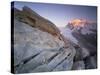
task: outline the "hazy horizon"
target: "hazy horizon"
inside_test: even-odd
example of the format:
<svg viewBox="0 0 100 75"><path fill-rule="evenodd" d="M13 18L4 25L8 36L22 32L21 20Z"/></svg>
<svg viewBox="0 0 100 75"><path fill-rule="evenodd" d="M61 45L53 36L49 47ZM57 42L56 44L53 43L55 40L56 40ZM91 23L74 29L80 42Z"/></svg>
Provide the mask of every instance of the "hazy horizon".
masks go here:
<svg viewBox="0 0 100 75"><path fill-rule="evenodd" d="M74 5L60 4L56 4L42 3L27 2L13 2L15 3L14 6L15 7L21 10L23 6L28 6L29 7L43 17L44 17L52 22L58 27L62 27L66 26L68 22L74 19L78 19L76 18L80 19L84 19L93 21L97 22L97 7L95 6L86 6Z"/></svg>

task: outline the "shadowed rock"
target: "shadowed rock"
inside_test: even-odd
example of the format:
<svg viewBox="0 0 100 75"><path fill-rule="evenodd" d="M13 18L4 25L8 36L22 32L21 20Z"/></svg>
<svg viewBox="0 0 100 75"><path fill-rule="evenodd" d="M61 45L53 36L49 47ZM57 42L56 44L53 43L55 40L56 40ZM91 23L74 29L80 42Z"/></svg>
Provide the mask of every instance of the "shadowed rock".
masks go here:
<svg viewBox="0 0 100 75"><path fill-rule="evenodd" d="M72 69L75 70L80 70L85 69L85 66L84 61L78 61L74 62Z"/></svg>

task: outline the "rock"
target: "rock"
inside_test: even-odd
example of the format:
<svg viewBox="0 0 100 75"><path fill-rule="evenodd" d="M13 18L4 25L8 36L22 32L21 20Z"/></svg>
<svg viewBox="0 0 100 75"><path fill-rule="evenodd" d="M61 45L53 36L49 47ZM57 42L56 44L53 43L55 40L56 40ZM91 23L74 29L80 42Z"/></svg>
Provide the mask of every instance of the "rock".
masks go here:
<svg viewBox="0 0 100 75"><path fill-rule="evenodd" d="M48 20L42 17L34 11L28 7L24 6L22 11L26 17L27 18L25 18L28 24L34 27L36 27L40 28L40 29L55 35L57 35L57 33L60 33L59 29L51 22ZM36 23L32 24L34 21L32 20L35 20L35 22ZM49 29L48 30L48 28L49 28Z"/></svg>
<svg viewBox="0 0 100 75"><path fill-rule="evenodd" d="M82 55L83 59L91 55L90 54L90 53L88 49L84 48L82 48L81 52L82 50Z"/></svg>
<svg viewBox="0 0 100 75"><path fill-rule="evenodd" d="M89 56L90 56L89 50L85 48L78 45L72 43L72 44L74 47L76 51L76 53L74 59L76 61L82 60Z"/></svg>
<svg viewBox="0 0 100 75"><path fill-rule="evenodd" d="M83 60L82 51L82 49L80 48L75 48L76 52L74 59L74 61L76 61Z"/></svg>
<svg viewBox="0 0 100 75"><path fill-rule="evenodd" d="M63 52L63 51L56 56L55 56L55 58L44 65L41 65L35 69L32 72L36 72L37 71L37 72L42 72L44 69L46 69L45 71L48 72L48 71L66 71L66 70L70 70L72 68L72 64L73 64L73 55L75 55L75 54L72 54L75 53L74 51L71 55L71 52L68 53L68 51L65 51ZM42 69L40 70L40 68ZM70 50L68 49L70 51ZM66 49L67 50L67 49ZM41 71L42 70L42 71Z"/></svg>
<svg viewBox="0 0 100 75"><path fill-rule="evenodd" d="M20 58L21 60L21 56L22 58L24 54L25 56L26 57L25 51L26 52L30 54L27 56L31 56L31 54L34 55L29 51L27 50L30 50L34 53L38 53L42 50L51 49L57 49L58 47L58 49L64 45L64 42L56 39L56 38L46 32L43 32L39 30L36 28L32 28L28 25L17 21L15 19L14 24L15 22L15 26L14 31L15 29L14 35L15 33L14 38L14 44L15 50L14 51L16 56L16 54L19 56L18 60ZM16 65L17 63L19 61L16 61ZM38 52L36 51L38 48ZM19 27L20 28L17 27L18 25ZM18 49L19 51L19 52L17 51ZM18 52L18 54L17 53Z"/></svg>
<svg viewBox="0 0 100 75"><path fill-rule="evenodd" d="M14 11L15 11L14 14L15 18L16 18L21 21L25 23L26 23L31 26L39 29L49 33L53 35L61 40L63 40L65 43L65 47L67 47L67 43L68 44L65 39L63 35L61 35L60 31L53 23L46 19L42 17L34 11L28 7L24 6L22 11L19 10L15 8Z"/></svg>
<svg viewBox="0 0 100 75"><path fill-rule="evenodd" d="M97 56L95 55L93 56L88 57L83 61L85 61L85 65L86 69L96 69L97 67Z"/></svg>
<svg viewBox="0 0 100 75"><path fill-rule="evenodd" d="M73 65L72 69L75 70L80 70L85 69L85 66L84 61L77 61L73 63Z"/></svg>
<svg viewBox="0 0 100 75"><path fill-rule="evenodd" d="M58 28L53 24L49 21L43 18L36 13L35 13L31 10L28 8L24 7L22 12L21 10L15 9L14 22L14 69L15 73L22 73L39 72L57 71L63 71L70 70L72 67L73 63L73 59L75 55L76 52L74 47L61 35ZM57 33L57 35L56 36L52 33ZM31 16L29 16L29 13L30 13ZM37 22L42 21L39 23ZM50 30L47 29L51 28L50 29ZM66 44L67 46L67 47L65 46ZM29 12L28 11L29 9ZM41 23L42 22L44 23Z"/></svg>
<svg viewBox="0 0 100 75"><path fill-rule="evenodd" d="M70 53L67 58L65 59L67 60L65 60L54 69L53 71L62 71L71 70L73 65L73 58L76 52L74 49L72 53L71 51L71 55Z"/></svg>

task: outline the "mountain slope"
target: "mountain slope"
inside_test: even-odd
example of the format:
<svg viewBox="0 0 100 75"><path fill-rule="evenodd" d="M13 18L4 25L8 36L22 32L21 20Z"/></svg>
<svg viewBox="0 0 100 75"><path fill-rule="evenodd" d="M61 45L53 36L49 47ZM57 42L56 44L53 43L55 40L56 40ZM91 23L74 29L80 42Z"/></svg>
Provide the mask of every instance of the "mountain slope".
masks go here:
<svg viewBox="0 0 100 75"><path fill-rule="evenodd" d="M75 65L75 66L72 67L75 67L73 68L74 70L76 65L79 64L80 64L79 61L80 63L81 61L81 65L84 65L85 63L85 68L88 69L98 68L97 67L97 24L95 22L78 19L76 19L71 21L70 21L66 27L61 30L63 35L67 37L68 39L69 37L69 39L75 48L76 52L76 54L74 60L75 62L73 63L78 63L76 64ZM84 60L84 64L83 63ZM80 68L79 66L78 68ZM89 60L91 61L88 61ZM92 62L94 63L91 63ZM77 70L77 67L76 68Z"/></svg>

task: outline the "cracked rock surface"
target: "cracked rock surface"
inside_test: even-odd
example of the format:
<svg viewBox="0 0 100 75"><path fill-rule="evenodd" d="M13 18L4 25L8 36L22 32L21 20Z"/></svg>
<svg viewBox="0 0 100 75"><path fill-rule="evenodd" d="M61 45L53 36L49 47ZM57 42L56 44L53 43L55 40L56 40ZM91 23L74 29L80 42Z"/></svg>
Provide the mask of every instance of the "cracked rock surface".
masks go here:
<svg viewBox="0 0 100 75"><path fill-rule="evenodd" d="M68 44L65 44L65 40L63 36L62 37L59 31L58 30L60 29L54 28L57 26L52 27L52 23L47 20L42 18L36 14L34 13L35 14L30 13L34 16L31 17L27 15L27 13L24 14L24 12L17 10L19 9L14 9L14 14L15 12L14 19L14 72L17 73L23 73L40 72L45 72L58 71L62 71L71 70L73 65L73 60L76 52L75 49L67 39L66 42ZM36 19L40 19L42 22L38 24L38 20ZM57 31L59 32L57 32L53 34L53 30ZM41 28L41 23L43 25L44 23L44 27L42 27ZM36 23L32 23L32 22L36 21ZM51 26L48 27L49 23ZM48 31L49 28L52 29ZM25 10L25 7L24 8Z"/></svg>

